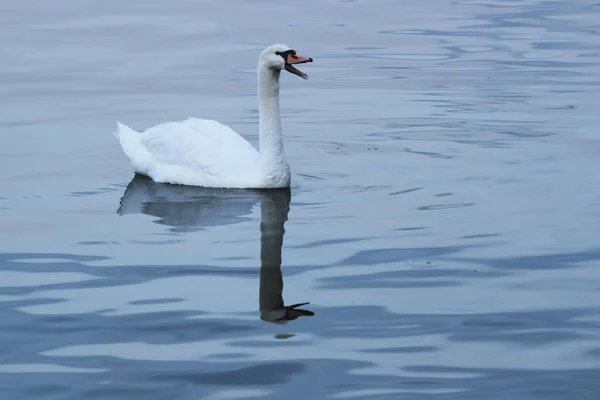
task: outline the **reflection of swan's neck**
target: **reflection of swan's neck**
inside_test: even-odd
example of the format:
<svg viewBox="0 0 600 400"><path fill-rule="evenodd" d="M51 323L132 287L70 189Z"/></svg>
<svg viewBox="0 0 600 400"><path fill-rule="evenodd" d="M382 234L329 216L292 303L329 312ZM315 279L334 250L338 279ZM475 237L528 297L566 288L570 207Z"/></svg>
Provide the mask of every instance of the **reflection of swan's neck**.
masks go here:
<svg viewBox="0 0 600 400"><path fill-rule="evenodd" d="M288 217L290 197L289 192L283 191L272 196L265 195L261 197L261 222L260 226L261 234L261 268L271 268L280 270L282 259L281 252L285 230L284 225Z"/></svg>
<svg viewBox="0 0 600 400"><path fill-rule="evenodd" d="M259 298L261 315L261 319L272 322L282 317L285 312L282 294L283 288L283 282L281 269L282 257L282 247L285 230L284 225L288 217L290 198L289 190L261 196L261 252L260 293Z"/></svg>
<svg viewBox="0 0 600 400"><path fill-rule="evenodd" d="M284 150L280 115L279 98L279 83L280 71L272 69L259 63L258 74L259 120L259 139L261 156L266 170L265 172L267 176L278 176L282 170L285 170L287 165L284 158Z"/></svg>

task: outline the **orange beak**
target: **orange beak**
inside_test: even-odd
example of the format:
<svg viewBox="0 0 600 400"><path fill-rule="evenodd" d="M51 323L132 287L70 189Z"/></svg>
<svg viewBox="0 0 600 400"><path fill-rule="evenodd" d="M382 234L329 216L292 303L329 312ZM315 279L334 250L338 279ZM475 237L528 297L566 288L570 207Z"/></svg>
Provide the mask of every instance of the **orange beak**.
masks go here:
<svg viewBox="0 0 600 400"><path fill-rule="evenodd" d="M304 79L308 79L308 75L297 69L292 65L296 64L300 64L304 63L313 62L313 59L300 56L293 54L288 54L285 60L285 68L287 71L299 76Z"/></svg>

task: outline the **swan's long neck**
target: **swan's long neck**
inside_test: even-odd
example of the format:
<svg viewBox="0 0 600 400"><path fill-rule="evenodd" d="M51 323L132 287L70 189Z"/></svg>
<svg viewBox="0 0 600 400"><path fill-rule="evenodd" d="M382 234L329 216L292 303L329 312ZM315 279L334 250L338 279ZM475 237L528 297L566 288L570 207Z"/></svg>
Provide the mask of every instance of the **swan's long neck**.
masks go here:
<svg viewBox="0 0 600 400"><path fill-rule="evenodd" d="M261 157L270 164L277 164L284 159L284 152L280 114L279 101L279 83L280 71L275 71L263 65L259 65L258 78L259 118L259 140Z"/></svg>

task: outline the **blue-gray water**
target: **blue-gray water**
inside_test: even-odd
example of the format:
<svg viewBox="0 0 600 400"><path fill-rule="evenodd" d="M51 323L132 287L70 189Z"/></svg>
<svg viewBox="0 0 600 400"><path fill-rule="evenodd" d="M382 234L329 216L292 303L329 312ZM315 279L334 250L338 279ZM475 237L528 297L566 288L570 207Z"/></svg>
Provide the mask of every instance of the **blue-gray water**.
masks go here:
<svg viewBox="0 0 600 400"><path fill-rule="evenodd" d="M0 400L61 399L508 399L597 399L600 395L600 190L599 179L600 5L597 1L485 0L395 1L175 1L27 0L0 3ZM289 74L282 76L282 102L286 149L293 172L292 192L213 191L160 185L135 177L112 132L118 119L138 130L189 116L218 119L257 144L256 59L266 45L283 42L316 61L301 68L311 76L307 82ZM268 321L282 317L281 302L315 313L282 324Z"/></svg>

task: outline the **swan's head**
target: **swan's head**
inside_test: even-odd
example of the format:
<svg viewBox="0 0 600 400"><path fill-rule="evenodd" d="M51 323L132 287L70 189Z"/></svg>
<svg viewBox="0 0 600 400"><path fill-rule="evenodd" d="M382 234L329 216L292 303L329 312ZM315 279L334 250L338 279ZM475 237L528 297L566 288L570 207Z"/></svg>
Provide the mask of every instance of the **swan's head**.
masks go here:
<svg viewBox="0 0 600 400"><path fill-rule="evenodd" d="M305 63L314 61L313 59L304 57L297 55L296 51L283 44L276 44L266 48L261 54L259 60L260 64L277 71L286 70L305 79L308 79L308 75L295 68L294 65Z"/></svg>

